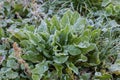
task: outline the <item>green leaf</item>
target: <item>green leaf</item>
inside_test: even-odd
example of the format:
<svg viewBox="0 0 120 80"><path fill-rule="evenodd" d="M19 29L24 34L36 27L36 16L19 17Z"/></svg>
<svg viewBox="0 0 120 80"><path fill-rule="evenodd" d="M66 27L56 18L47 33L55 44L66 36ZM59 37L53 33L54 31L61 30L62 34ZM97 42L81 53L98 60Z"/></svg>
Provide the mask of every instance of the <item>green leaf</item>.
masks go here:
<svg viewBox="0 0 120 80"><path fill-rule="evenodd" d="M90 45L90 43L85 41L84 42L80 42L77 46L76 44L76 47L83 48L88 48Z"/></svg>
<svg viewBox="0 0 120 80"><path fill-rule="evenodd" d="M70 21L71 21L71 25L75 25L73 24L78 20L76 19L80 18L80 14L78 12L74 12L72 15L72 17Z"/></svg>
<svg viewBox="0 0 120 80"><path fill-rule="evenodd" d="M15 59L8 59L7 62L6 66L10 68L17 69L19 68L19 64L17 63L16 63Z"/></svg>
<svg viewBox="0 0 120 80"><path fill-rule="evenodd" d="M45 45L43 44L39 44L37 48L36 49L40 52L44 51L45 47Z"/></svg>
<svg viewBox="0 0 120 80"><path fill-rule="evenodd" d="M36 45L41 41L39 37L36 37L40 35L39 34L35 34L31 32L27 32L28 37L29 35L29 40L32 44Z"/></svg>
<svg viewBox="0 0 120 80"><path fill-rule="evenodd" d="M90 73L85 73L83 74L82 74L80 78L83 80L89 80L91 75Z"/></svg>
<svg viewBox="0 0 120 80"><path fill-rule="evenodd" d="M117 58L114 64L112 64L109 66L109 70L110 72L115 74L116 75L120 75L120 67L119 69L120 65L120 54L118 52Z"/></svg>
<svg viewBox="0 0 120 80"><path fill-rule="evenodd" d="M80 62L85 62L89 59L87 57L82 54L81 53L80 57L78 57L77 61L76 62L82 61ZM76 58L77 58L77 57L76 56Z"/></svg>
<svg viewBox="0 0 120 80"><path fill-rule="evenodd" d="M102 74L101 72L96 72L95 74L95 78L101 80L108 80L112 78L112 76L110 74L106 73Z"/></svg>
<svg viewBox="0 0 120 80"><path fill-rule="evenodd" d="M7 11L3 12L6 14L10 14L9 13L11 9L11 6L9 2L5 1L4 3L4 7L5 7Z"/></svg>
<svg viewBox="0 0 120 80"><path fill-rule="evenodd" d="M81 54L81 50L75 46L73 45L68 45L63 47L65 48L65 51L69 52L69 54L73 56Z"/></svg>
<svg viewBox="0 0 120 80"><path fill-rule="evenodd" d="M4 30L0 27L0 39L5 36Z"/></svg>
<svg viewBox="0 0 120 80"><path fill-rule="evenodd" d="M94 43L95 41L96 40L94 39L99 38L101 31L100 29L95 29L97 30L93 30L91 33L91 38Z"/></svg>
<svg viewBox="0 0 120 80"><path fill-rule="evenodd" d="M59 76L60 78L62 76L62 72L63 66L58 64L54 63L54 65L57 71L57 73Z"/></svg>
<svg viewBox="0 0 120 80"><path fill-rule="evenodd" d="M13 36L20 40L27 39L28 37L25 33L24 31L20 30L13 30L15 31L10 33L13 33Z"/></svg>
<svg viewBox="0 0 120 80"><path fill-rule="evenodd" d="M118 64L112 64L109 68L110 72L115 74L116 75L120 75L120 67L119 69L120 65Z"/></svg>
<svg viewBox="0 0 120 80"><path fill-rule="evenodd" d="M26 29L32 32L35 30L35 26L26 24L25 27Z"/></svg>
<svg viewBox="0 0 120 80"><path fill-rule="evenodd" d="M60 33L61 32L56 30L53 36L53 39L51 45L54 46L56 45L56 43L60 42L59 35Z"/></svg>
<svg viewBox="0 0 120 80"><path fill-rule="evenodd" d="M57 16L53 16L51 20L52 26L56 26L54 27L58 30L62 29L61 28L61 26L57 18Z"/></svg>
<svg viewBox="0 0 120 80"><path fill-rule="evenodd" d="M95 44L90 44L90 46L86 48L81 48L81 50L82 54L85 54L95 49Z"/></svg>
<svg viewBox="0 0 120 80"><path fill-rule="evenodd" d="M48 69L48 62L46 61L42 61L42 62L36 65L36 66L32 71L33 74L40 74L40 75L47 71Z"/></svg>
<svg viewBox="0 0 120 80"><path fill-rule="evenodd" d="M110 3L111 3L111 0L103 0L102 2L102 6L105 7Z"/></svg>
<svg viewBox="0 0 120 80"><path fill-rule="evenodd" d="M40 80L42 76L36 75L32 75L32 79L35 80Z"/></svg>
<svg viewBox="0 0 120 80"><path fill-rule="evenodd" d="M115 7L114 5L114 10L117 14L118 13L120 12L120 5L116 5Z"/></svg>
<svg viewBox="0 0 120 80"><path fill-rule="evenodd" d="M71 62L72 63L67 63L67 67L71 70L76 74L78 75L79 71L78 73L78 68Z"/></svg>
<svg viewBox="0 0 120 80"><path fill-rule="evenodd" d="M59 34L60 44L62 45L63 44L67 44L68 40L68 35L70 31L69 26L66 26L65 28L61 30Z"/></svg>
<svg viewBox="0 0 120 80"><path fill-rule="evenodd" d="M111 27L116 27L120 25L114 20L110 20L112 21L109 21L109 23Z"/></svg>
<svg viewBox="0 0 120 80"><path fill-rule="evenodd" d="M22 11L23 7L23 5L21 4L15 4L14 7L15 12Z"/></svg>
<svg viewBox="0 0 120 80"><path fill-rule="evenodd" d="M42 61L43 60L43 56L40 54L36 53L32 51L27 51L26 54L23 55L22 58L29 61L33 62L33 63Z"/></svg>
<svg viewBox="0 0 120 80"><path fill-rule="evenodd" d="M105 9L107 13L108 16L113 14L113 5L111 4L109 5L105 8Z"/></svg>
<svg viewBox="0 0 120 80"><path fill-rule="evenodd" d="M60 22L62 26L62 28L67 27L65 26L70 25L70 15L69 17L70 12L68 10L63 16L61 20L60 21Z"/></svg>
<svg viewBox="0 0 120 80"><path fill-rule="evenodd" d="M43 43L43 42L48 40L50 36L50 34L46 32L41 32L39 37L39 33L38 36L39 40Z"/></svg>
<svg viewBox="0 0 120 80"><path fill-rule="evenodd" d="M69 17L69 21L72 17L73 13L70 9L63 14L66 15Z"/></svg>
<svg viewBox="0 0 120 80"><path fill-rule="evenodd" d="M30 41L28 40L22 40L21 42L20 40L20 45L23 47L27 48L30 47Z"/></svg>
<svg viewBox="0 0 120 80"><path fill-rule="evenodd" d="M47 24L46 24L44 20L42 20L40 25L37 29L38 32L48 32Z"/></svg>
<svg viewBox="0 0 120 80"><path fill-rule="evenodd" d="M51 59L52 57L52 56L49 52L49 50L44 50L43 53L43 55L47 58Z"/></svg>
<svg viewBox="0 0 120 80"><path fill-rule="evenodd" d="M87 36L80 36L78 37L77 35L73 35L71 42L74 44L78 45L80 42L87 42L85 41L89 42L89 37Z"/></svg>
<svg viewBox="0 0 120 80"><path fill-rule="evenodd" d="M60 31L58 31L56 30L54 35L53 36L53 40L52 45L53 45L57 43L61 44L59 45L63 45L67 44L68 40L69 28L69 26L67 26Z"/></svg>
<svg viewBox="0 0 120 80"><path fill-rule="evenodd" d="M59 56L53 56L54 62L60 64L64 63L68 60L69 56L63 55Z"/></svg>
<svg viewBox="0 0 120 80"><path fill-rule="evenodd" d="M46 71L49 69L48 65L48 61L42 61L42 62L36 65L36 66L32 71L32 76L33 80L37 80L38 78L40 80ZM37 77L37 75L38 75L38 76ZM35 79L34 78L35 76Z"/></svg>
<svg viewBox="0 0 120 80"><path fill-rule="evenodd" d="M17 72L13 72L12 70L6 73L6 77L8 77L8 79L16 79L14 78L18 77L18 73Z"/></svg>
<svg viewBox="0 0 120 80"><path fill-rule="evenodd" d="M71 31L77 34L79 34L83 32L85 28L86 22L85 18L79 18L76 22L72 27L72 28L73 31Z"/></svg>
<svg viewBox="0 0 120 80"><path fill-rule="evenodd" d="M92 53L88 54L88 62L92 65L96 65L100 64L100 56L99 58L100 52L94 52L96 53Z"/></svg>
<svg viewBox="0 0 120 80"><path fill-rule="evenodd" d="M71 80L71 79L68 74L64 74L61 79L62 80Z"/></svg>

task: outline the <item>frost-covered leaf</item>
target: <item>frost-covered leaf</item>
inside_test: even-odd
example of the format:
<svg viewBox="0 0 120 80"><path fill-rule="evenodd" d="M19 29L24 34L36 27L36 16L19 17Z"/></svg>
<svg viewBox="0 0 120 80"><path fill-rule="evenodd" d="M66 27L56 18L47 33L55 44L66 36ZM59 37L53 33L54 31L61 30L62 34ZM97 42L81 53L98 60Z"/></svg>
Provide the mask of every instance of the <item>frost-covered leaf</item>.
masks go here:
<svg viewBox="0 0 120 80"><path fill-rule="evenodd" d="M120 65L120 55L119 52L116 60L115 63L110 65L109 69L111 73L113 73L117 75L120 75L120 67L119 69Z"/></svg>
<svg viewBox="0 0 120 80"><path fill-rule="evenodd" d="M90 45L90 43L85 41L83 42L81 42L77 45L76 46L80 48L88 48Z"/></svg>
<svg viewBox="0 0 120 80"><path fill-rule="evenodd" d="M80 76L81 80L89 80L91 75L90 73L85 73Z"/></svg>
<svg viewBox="0 0 120 80"><path fill-rule="evenodd" d="M68 60L69 56L63 55L59 56L53 56L54 62L60 64L64 63ZM59 54L59 53L58 52L58 54Z"/></svg>
<svg viewBox="0 0 120 80"><path fill-rule="evenodd" d="M63 46L65 47L65 51L66 51L71 55L73 56L81 54L81 50L77 47L73 45L66 45L68 46Z"/></svg>
<svg viewBox="0 0 120 80"><path fill-rule="evenodd" d="M38 80L39 79L40 80L44 74L49 68L48 66L48 62L46 61L42 61L42 62L36 65L36 66L32 71L32 79L34 80Z"/></svg>
<svg viewBox="0 0 120 80"><path fill-rule="evenodd" d="M104 80L108 80L112 78L112 76L111 75L107 73L95 72L95 79Z"/></svg>
<svg viewBox="0 0 120 80"><path fill-rule="evenodd" d="M67 25L70 25L70 21L69 14L70 12L69 11L65 13L62 18L60 22L63 28Z"/></svg>
<svg viewBox="0 0 120 80"><path fill-rule="evenodd" d="M8 79L16 79L14 78L18 77L18 73L16 72L10 71L6 73L6 77L8 77Z"/></svg>
<svg viewBox="0 0 120 80"><path fill-rule="evenodd" d="M106 7L110 2L111 4L111 0L103 0L102 5L104 7Z"/></svg>
<svg viewBox="0 0 120 80"><path fill-rule="evenodd" d="M72 25L76 22L79 17L80 19L80 14L78 12L74 12L72 15L71 22Z"/></svg>
<svg viewBox="0 0 120 80"><path fill-rule="evenodd" d="M81 50L83 55L84 54L85 54L95 49L95 44L90 44L90 46L86 48L82 48Z"/></svg>
<svg viewBox="0 0 120 80"><path fill-rule="evenodd" d="M78 18L76 22L72 27L72 29L74 33L78 33L79 34L83 32L85 27L86 22L85 18L79 18L79 20Z"/></svg>
<svg viewBox="0 0 120 80"><path fill-rule="evenodd" d="M43 60L43 56L42 55L31 51L27 51L22 57L23 59L33 62L33 63L42 61Z"/></svg>
<svg viewBox="0 0 120 80"><path fill-rule="evenodd" d="M37 29L38 32L47 32L48 31L47 27L47 23L46 25L45 21L42 20L40 25Z"/></svg>
<svg viewBox="0 0 120 80"><path fill-rule="evenodd" d="M7 67L15 69L18 69L19 67L18 63L14 60L16 59L8 59L7 61L7 65L6 63Z"/></svg>
<svg viewBox="0 0 120 80"><path fill-rule="evenodd" d="M56 26L54 27L58 30L62 29L61 28L61 24L60 24L58 19L57 16L53 16L51 20L52 22L52 26Z"/></svg>
<svg viewBox="0 0 120 80"><path fill-rule="evenodd" d="M25 34L26 33L21 30L17 29L13 31L9 31L13 34L13 36L20 40L27 39L29 37Z"/></svg>
<svg viewBox="0 0 120 80"><path fill-rule="evenodd" d="M34 74L33 76L32 74L32 79L35 80L40 80L42 77L42 75L40 76L36 74Z"/></svg>

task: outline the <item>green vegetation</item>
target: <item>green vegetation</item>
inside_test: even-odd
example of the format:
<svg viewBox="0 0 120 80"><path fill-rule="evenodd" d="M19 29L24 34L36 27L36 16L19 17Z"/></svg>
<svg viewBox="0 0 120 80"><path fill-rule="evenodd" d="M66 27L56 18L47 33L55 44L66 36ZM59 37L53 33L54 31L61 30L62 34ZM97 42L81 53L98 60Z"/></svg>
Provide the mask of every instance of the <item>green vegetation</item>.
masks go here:
<svg viewBox="0 0 120 80"><path fill-rule="evenodd" d="M120 78L120 20L120 1L118 0L4 0L0 2L0 80L119 80Z"/></svg>

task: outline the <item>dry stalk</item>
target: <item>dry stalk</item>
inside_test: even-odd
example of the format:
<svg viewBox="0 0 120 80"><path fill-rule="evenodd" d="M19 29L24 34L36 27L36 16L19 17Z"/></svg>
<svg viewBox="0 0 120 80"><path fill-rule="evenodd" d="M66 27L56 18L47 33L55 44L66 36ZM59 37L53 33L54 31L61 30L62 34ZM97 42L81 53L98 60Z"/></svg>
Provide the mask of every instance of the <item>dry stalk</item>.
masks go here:
<svg viewBox="0 0 120 80"><path fill-rule="evenodd" d="M15 51L14 55L20 65L24 65L25 69L25 70L30 77L31 75L31 73L28 63L26 63L26 61L22 59L21 55L22 53L21 47L20 49L15 41L14 43L13 46L14 51Z"/></svg>

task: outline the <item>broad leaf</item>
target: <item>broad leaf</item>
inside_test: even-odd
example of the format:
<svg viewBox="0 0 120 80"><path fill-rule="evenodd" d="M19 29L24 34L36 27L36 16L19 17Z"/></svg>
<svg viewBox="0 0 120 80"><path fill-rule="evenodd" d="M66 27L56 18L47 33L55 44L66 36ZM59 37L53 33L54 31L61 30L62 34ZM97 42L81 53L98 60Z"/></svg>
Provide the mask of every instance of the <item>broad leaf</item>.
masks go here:
<svg viewBox="0 0 120 80"><path fill-rule="evenodd" d="M87 57L82 54L81 55L77 57L76 56L77 60L76 62L85 62L89 59Z"/></svg>
<svg viewBox="0 0 120 80"><path fill-rule="evenodd" d="M90 45L90 43L85 41L83 42L81 42L77 45L76 46L80 48L88 48Z"/></svg>
<svg viewBox="0 0 120 80"><path fill-rule="evenodd" d="M33 80L38 80L39 79L40 80L44 74L48 69L48 62L46 61L42 61L42 62L36 65L36 66L32 71L32 76ZM34 79L34 77L35 77L35 78Z"/></svg>
<svg viewBox="0 0 120 80"><path fill-rule="evenodd" d="M74 12L72 15L71 21L71 25L75 25L73 24L78 20L76 19L80 18L80 14L78 12Z"/></svg>
<svg viewBox="0 0 120 80"><path fill-rule="evenodd" d="M73 26L72 28L73 32L79 34L83 32L85 28L86 21L85 18L79 18Z"/></svg>
<svg viewBox="0 0 120 80"><path fill-rule="evenodd" d="M68 25L70 25L70 20L69 15L69 11L65 13L62 18L60 22L62 26L62 28L63 28Z"/></svg>
<svg viewBox="0 0 120 80"><path fill-rule="evenodd" d="M66 52L70 52L68 53L73 56L81 54L81 50L77 47L73 45L66 45L68 46L64 46Z"/></svg>
<svg viewBox="0 0 120 80"><path fill-rule="evenodd" d="M23 59L33 62L33 63L42 61L43 59L43 58L42 54L39 54L31 51L27 51L22 57Z"/></svg>
<svg viewBox="0 0 120 80"><path fill-rule="evenodd" d="M111 4L111 0L103 0L102 5L104 7L106 7L110 2Z"/></svg>
<svg viewBox="0 0 120 80"><path fill-rule="evenodd" d="M51 20L52 26L53 26L58 30L62 29L61 28L61 23L60 25L58 18L57 20L57 16L53 16Z"/></svg>
<svg viewBox="0 0 120 80"><path fill-rule="evenodd" d="M53 56L54 62L60 64L64 63L68 60L69 56L63 55L59 56Z"/></svg>
<svg viewBox="0 0 120 80"><path fill-rule="evenodd" d="M63 66L58 64L54 63L54 65L56 69L57 73L59 76L60 78L62 75Z"/></svg>
<svg viewBox="0 0 120 80"><path fill-rule="evenodd" d="M79 71L78 73L78 68L71 62L72 63L67 63L67 67L73 71L74 73L78 75Z"/></svg>

